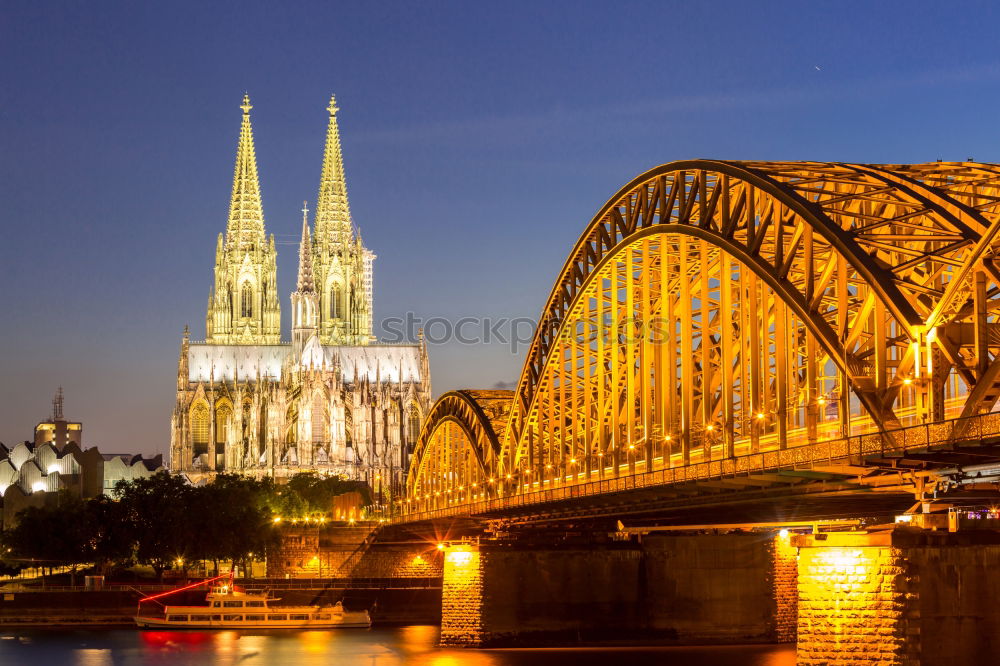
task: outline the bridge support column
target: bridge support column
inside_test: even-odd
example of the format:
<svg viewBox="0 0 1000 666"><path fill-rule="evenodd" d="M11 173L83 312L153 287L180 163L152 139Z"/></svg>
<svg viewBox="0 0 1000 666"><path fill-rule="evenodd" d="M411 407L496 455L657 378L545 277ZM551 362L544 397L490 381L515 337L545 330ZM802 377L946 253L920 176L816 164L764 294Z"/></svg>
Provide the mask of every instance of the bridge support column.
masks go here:
<svg viewBox="0 0 1000 666"><path fill-rule="evenodd" d="M734 533L728 534L675 535L648 535L642 542L645 563L646 615L650 635L671 638L680 643L794 642L797 614L797 577L796 552L787 534Z"/></svg>
<svg viewBox="0 0 1000 666"><path fill-rule="evenodd" d="M799 547L798 576L798 662L799 666L828 665L856 666L875 664L910 666L950 663L993 663L1000 648L1000 608L995 601L1000 595L1000 545L996 533L976 532L949 534L908 528L875 533L836 533L793 537L793 545Z"/></svg>
<svg viewBox="0 0 1000 666"><path fill-rule="evenodd" d="M795 554L786 537L759 534L648 535L642 541L581 543L560 547L534 544L455 546L446 549L443 576L441 644L460 646L539 644L565 645L606 640L659 640L678 643L705 643L788 642L794 640L796 613L796 577Z"/></svg>
<svg viewBox="0 0 1000 666"><path fill-rule="evenodd" d="M528 644L570 644L641 632L645 626L642 580L642 552L629 543L620 548L604 546L569 548L485 545L478 546L453 546L446 549L442 590L442 619L440 641L442 645L471 647Z"/></svg>
<svg viewBox="0 0 1000 666"><path fill-rule="evenodd" d="M475 647L483 644L486 634L483 621L484 607L484 558L479 546L453 546L446 549L443 568L441 624L440 643L446 646L456 646Z"/></svg>

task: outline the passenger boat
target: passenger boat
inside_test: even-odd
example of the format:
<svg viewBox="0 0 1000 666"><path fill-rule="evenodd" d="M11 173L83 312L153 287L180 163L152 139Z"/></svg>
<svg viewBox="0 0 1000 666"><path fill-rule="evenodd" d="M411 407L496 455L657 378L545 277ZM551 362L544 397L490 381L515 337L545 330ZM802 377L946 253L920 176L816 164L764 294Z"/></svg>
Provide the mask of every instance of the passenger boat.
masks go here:
<svg viewBox="0 0 1000 666"><path fill-rule="evenodd" d="M226 575L141 599L139 603L135 620L138 626L146 628L207 629L295 629L351 627L370 628L371 620L368 611L346 611L340 601L333 605L283 606L273 604L281 600L264 593L253 593L240 590L234 585L230 576ZM157 613L148 607L143 610L143 604L182 591L194 588L207 583L211 584L204 606L182 606L164 605ZM230 578L225 582L215 582L223 578Z"/></svg>

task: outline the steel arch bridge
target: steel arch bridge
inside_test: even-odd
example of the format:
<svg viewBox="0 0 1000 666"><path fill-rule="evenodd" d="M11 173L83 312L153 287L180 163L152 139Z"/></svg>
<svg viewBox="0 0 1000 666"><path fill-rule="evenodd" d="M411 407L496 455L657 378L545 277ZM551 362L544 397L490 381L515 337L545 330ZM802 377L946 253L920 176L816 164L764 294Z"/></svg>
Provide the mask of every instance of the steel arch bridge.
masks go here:
<svg viewBox="0 0 1000 666"><path fill-rule="evenodd" d="M459 391L441 396L424 423L407 480L407 497L398 504L403 513L468 509L470 504L508 498L527 504L554 490L612 492L630 477L633 484L661 484L808 463L857 452L905 449L953 440L967 432L1000 434L1000 414L992 414L1000 394L1000 165L967 162L906 165L695 160L669 163L645 172L621 188L590 221L561 270L543 310L515 392Z"/></svg>

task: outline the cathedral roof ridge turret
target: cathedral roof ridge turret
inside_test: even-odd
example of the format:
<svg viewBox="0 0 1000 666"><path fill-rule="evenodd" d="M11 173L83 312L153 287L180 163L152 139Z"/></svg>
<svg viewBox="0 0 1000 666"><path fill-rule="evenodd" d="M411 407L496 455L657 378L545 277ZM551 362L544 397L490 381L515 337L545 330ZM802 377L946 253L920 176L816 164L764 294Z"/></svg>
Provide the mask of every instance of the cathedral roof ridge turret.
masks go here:
<svg viewBox="0 0 1000 666"><path fill-rule="evenodd" d="M303 201L303 214L299 258L299 263L297 285L297 291L301 293L313 293L316 291L312 264L312 244L310 238L310 234L308 220L308 211L307 202Z"/></svg>

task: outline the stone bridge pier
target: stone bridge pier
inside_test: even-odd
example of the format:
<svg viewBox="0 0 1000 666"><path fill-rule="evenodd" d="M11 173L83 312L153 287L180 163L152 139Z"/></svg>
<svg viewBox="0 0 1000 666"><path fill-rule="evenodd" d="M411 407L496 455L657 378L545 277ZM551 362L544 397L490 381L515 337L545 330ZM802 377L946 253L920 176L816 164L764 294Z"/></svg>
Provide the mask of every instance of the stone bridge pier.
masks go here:
<svg viewBox="0 0 1000 666"><path fill-rule="evenodd" d="M441 641L443 645L478 646L587 643L605 640L656 639L686 643L736 643L794 641L796 615L795 554L785 534L742 534L678 536L645 535L638 541L553 546L491 543L449 545L444 558Z"/></svg>
<svg viewBox="0 0 1000 666"><path fill-rule="evenodd" d="M799 612L797 662L804 666L836 664L846 666L878 664L908 666L950 664L1000 664L1000 540L996 532L978 531L948 533L906 528L870 533L840 533L794 536L791 542L799 551L798 568Z"/></svg>
<svg viewBox="0 0 1000 666"><path fill-rule="evenodd" d="M455 544L446 547L443 568L441 644L470 647L551 644L563 645L612 640L658 640L688 644L772 642L797 642L797 661L801 666L1000 664L1000 532L972 530L952 533L899 526L882 530L791 535L786 532L679 535L644 535L640 540L556 546L520 543Z"/></svg>

